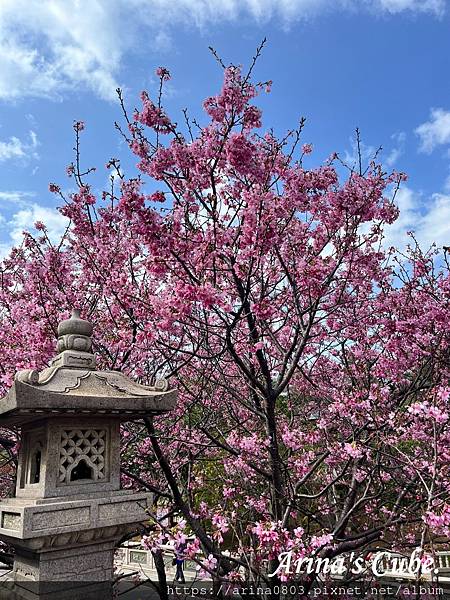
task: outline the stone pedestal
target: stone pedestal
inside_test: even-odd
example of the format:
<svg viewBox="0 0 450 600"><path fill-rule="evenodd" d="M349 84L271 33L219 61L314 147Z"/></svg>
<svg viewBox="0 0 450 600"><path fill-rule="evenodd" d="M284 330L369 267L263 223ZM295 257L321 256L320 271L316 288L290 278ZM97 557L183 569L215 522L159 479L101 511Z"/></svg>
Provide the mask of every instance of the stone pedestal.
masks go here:
<svg viewBox="0 0 450 600"><path fill-rule="evenodd" d="M13 572L18 585L23 585L27 582L33 582L32 589L40 589L39 582L68 582L73 587L90 582L113 581L113 554L115 546L124 535L130 532L139 530L139 524L147 518L146 508L151 504L151 494L120 491L102 492L96 497L88 496L83 499L72 499L58 497L49 499L31 499L15 498L0 503L1 517L0 537L16 548L16 553Z"/></svg>
<svg viewBox="0 0 450 600"><path fill-rule="evenodd" d="M78 586L74 587L50 582L43 585L32 583L26 583L24 587L11 580L0 582L0 600L111 600L115 597L113 591L113 585L111 582L87 583L82 586Z"/></svg>
<svg viewBox="0 0 450 600"><path fill-rule="evenodd" d="M24 598L51 598L56 600L63 597L87 600L91 591L95 598L110 598L113 576L113 550L124 535L139 530L140 524L148 518L147 510L151 505L151 494L120 490L120 423L147 415L162 413L174 407L177 393L161 381L153 387L141 386L116 371L96 371L95 355L90 354L92 326L75 312L71 319L61 323L58 329L58 355L41 374L31 370L19 372L9 394L0 401L0 426L21 428L21 445L18 464L16 497L0 501L0 538L15 548L14 575L14 593Z"/></svg>

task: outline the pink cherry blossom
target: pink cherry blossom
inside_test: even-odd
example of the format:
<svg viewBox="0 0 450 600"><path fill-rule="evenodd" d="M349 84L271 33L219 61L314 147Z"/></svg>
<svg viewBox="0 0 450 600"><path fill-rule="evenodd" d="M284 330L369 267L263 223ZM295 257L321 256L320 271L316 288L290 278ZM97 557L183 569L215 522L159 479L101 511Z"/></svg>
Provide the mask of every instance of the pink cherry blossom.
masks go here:
<svg viewBox="0 0 450 600"><path fill-rule="evenodd" d="M386 547L394 538L399 545L438 543L437 536L448 536L450 439L449 398L449 269L436 249L422 250L413 238L405 253L383 248L384 229L399 217L392 193L406 178L372 162L362 174L342 172L336 153L326 163L306 169L301 158L312 150L312 145L296 146L300 130L279 138L264 128L257 95L271 84L254 84L251 75L235 65L225 69L222 87L204 101L204 125L190 132L182 119L170 117L161 99L143 92L139 109L124 120L123 131L140 177L124 176L117 158L107 163L118 175L114 189L98 193L80 154L75 157L74 188L67 196L55 182L50 184L70 227L59 244L47 238L44 223L37 223L37 233L24 233L22 243L3 259L0 286L2 366L0 385L5 393L18 369L43 368L54 355L56 325L77 305L94 324L94 346L100 368L121 370L147 386L166 376L178 391L178 404L171 413L122 426L123 485L150 490L154 496L143 543L155 552L168 542L202 565L204 573L219 580L241 576L233 557L252 565L252 578L262 576L269 560L275 563L280 552L291 549L296 556L364 554L368 547ZM6 459L1 471L3 495L8 494L14 481L15 433L2 431ZM79 120L74 124L76 143L84 126ZM166 81L166 69L157 76ZM251 573L243 567L245 581Z"/></svg>

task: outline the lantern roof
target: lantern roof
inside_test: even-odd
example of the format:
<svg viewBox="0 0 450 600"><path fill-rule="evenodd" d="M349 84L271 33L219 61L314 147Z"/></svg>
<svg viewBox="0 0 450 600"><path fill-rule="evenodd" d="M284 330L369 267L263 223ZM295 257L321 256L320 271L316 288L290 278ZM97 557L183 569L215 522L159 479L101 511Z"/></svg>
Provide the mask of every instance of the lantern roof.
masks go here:
<svg viewBox="0 0 450 600"><path fill-rule="evenodd" d="M167 412L175 407L178 391L169 388L168 382L164 379L157 380L153 386L144 386L134 381L119 371L107 370L97 370L95 355L91 352L93 327L91 323L81 318L79 310L73 310L71 318L61 322L58 327L57 354L50 363L49 367L40 372L32 369L19 371L11 388L5 397L0 400L0 426L15 426L49 417L62 416L78 416L114 417L124 421L133 420L148 416Z"/></svg>

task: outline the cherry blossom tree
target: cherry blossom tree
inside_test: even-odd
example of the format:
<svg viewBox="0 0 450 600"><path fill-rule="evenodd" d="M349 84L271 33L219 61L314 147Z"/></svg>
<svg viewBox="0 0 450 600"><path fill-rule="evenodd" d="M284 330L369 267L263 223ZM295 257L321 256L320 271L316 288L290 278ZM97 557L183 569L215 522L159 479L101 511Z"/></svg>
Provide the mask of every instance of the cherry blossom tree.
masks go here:
<svg viewBox="0 0 450 600"><path fill-rule="evenodd" d="M155 99L143 91L140 109L130 114L119 89L124 125L116 125L138 161L138 177L126 177L117 158L110 160L111 188L99 195L89 184L90 170L81 167L80 140L85 124L75 122L76 160L66 169L77 190L66 195L57 184L50 185L70 223L58 246L51 242L44 223L36 223L37 235L25 233L22 246L13 250L1 267L0 300L3 390L10 385L16 369L43 366L53 353L57 322L76 304L95 325L96 352L103 367L122 370L146 384L163 375L179 390L179 403L173 414L129 425L123 432L124 485L139 486L155 492L155 502L144 541L158 559L160 594L164 597L165 575L159 549L163 542L171 539L217 581L263 580L269 583L301 578L307 589L314 577L277 572L279 553L292 550L293 561L309 557L361 556L377 547L436 549L450 533L449 481L449 263L434 247L425 252L413 241L404 253L383 246L383 230L399 216L394 197L405 175L385 172L378 162L347 169L337 154L313 170L303 165L313 146L303 141L304 121L281 139L262 127L262 113L255 103L258 94L269 92L271 82L255 83L252 74L260 49L248 71L221 63L225 76L220 93L204 100L205 125L186 115L181 127L170 118L162 104L164 84L171 77L166 68L157 69L160 85ZM5 465L11 465L11 439L5 432ZM13 472L2 471L5 494ZM178 525L167 526L167 515L179 516Z"/></svg>

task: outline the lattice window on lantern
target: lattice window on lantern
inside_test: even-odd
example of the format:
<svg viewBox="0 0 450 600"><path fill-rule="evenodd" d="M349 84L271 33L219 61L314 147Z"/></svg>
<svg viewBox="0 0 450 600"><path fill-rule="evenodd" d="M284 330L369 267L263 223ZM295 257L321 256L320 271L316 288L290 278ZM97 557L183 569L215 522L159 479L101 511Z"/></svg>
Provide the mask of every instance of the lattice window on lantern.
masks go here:
<svg viewBox="0 0 450 600"><path fill-rule="evenodd" d="M69 430L63 429L61 432L59 470L59 484L86 483L100 481L105 481L105 470L106 448L107 431L104 429L73 429Z"/></svg>

